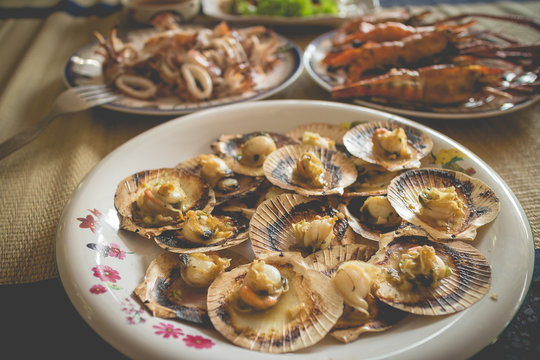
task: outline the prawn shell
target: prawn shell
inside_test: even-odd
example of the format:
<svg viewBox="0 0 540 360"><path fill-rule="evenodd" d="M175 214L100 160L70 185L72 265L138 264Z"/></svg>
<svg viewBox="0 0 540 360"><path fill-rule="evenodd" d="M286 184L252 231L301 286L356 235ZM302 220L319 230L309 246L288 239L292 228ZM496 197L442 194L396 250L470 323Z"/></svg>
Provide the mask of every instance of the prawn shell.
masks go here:
<svg viewBox="0 0 540 360"><path fill-rule="evenodd" d="M343 314L334 326L330 333L331 336L344 343L348 343L357 339L361 334L369 332L381 332L388 329L409 314L381 302L373 296L369 296L367 300L369 305L370 316L362 318L346 316L346 312L352 310L346 306ZM377 248L359 244L350 244L344 245L336 246L319 251L305 258L305 262L312 268L331 278L339 266L346 261L357 260L366 262L376 253Z"/></svg>
<svg viewBox="0 0 540 360"><path fill-rule="evenodd" d="M367 162L379 165L390 171L395 171L404 169L417 168L421 165L420 160L429 154L433 146L433 141L428 135L420 130L392 120L387 121L369 122L358 125L351 129L344 135L343 140L344 145L351 154ZM390 130L397 128L403 128L407 137L407 146L411 153L410 158L403 158L391 159L381 156L375 152L372 139L374 131L379 128L384 128Z"/></svg>
<svg viewBox="0 0 540 360"><path fill-rule="evenodd" d="M375 296L380 300L395 308L418 315L445 315L455 313L464 310L480 300L489 291L491 282L491 268L486 258L475 248L469 244L461 241L455 241L444 243L430 241L427 237L406 235L394 238L387 246L379 250L369 262L382 267L387 271L391 268L399 270L399 263L402 254L412 247L428 245L435 249L436 255L440 257L451 270L451 274L441 279L437 288L413 287L411 291L403 291L396 287L384 277L379 278L376 284Z"/></svg>
<svg viewBox="0 0 540 360"><path fill-rule="evenodd" d="M270 353L284 353L296 351L310 346L322 340L331 329L342 314L343 308L343 299L335 290L330 279L319 272L307 267L298 253L273 253L259 257L266 263L276 267L284 278L288 280L289 290L281 295L276 305L264 311L239 311L235 306L235 295L242 283L251 265L245 264L218 276L208 289L207 305L210 319L216 330L234 344L251 350Z"/></svg>
<svg viewBox="0 0 540 360"><path fill-rule="evenodd" d="M180 268L181 264L179 255L171 252L164 252L154 259L150 264L146 271L144 279L134 290L135 294L149 310L153 316L168 319L176 319L189 321L195 323L211 325L207 314L207 307L206 303L207 295L207 288L195 288L188 285L182 278L180 274ZM225 250L218 253L219 256L231 259L231 264L228 270L238 266L250 262L246 258L232 251Z"/></svg>
<svg viewBox="0 0 540 360"><path fill-rule="evenodd" d="M258 136L268 136L272 138L277 148L279 148L283 146L297 143L296 141L284 135L277 133L257 131L245 134L225 135L220 136L218 140L211 144L212 149L218 156L222 157L226 164L230 167L233 172L244 175L251 176L263 176L264 174L262 166L256 167L249 166L242 164L239 160L242 153L242 147L250 138Z"/></svg>
<svg viewBox="0 0 540 360"><path fill-rule="evenodd" d="M257 177L244 175L235 173L233 177L238 181L238 188L229 192L223 191L217 188L213 188L216 200L216 206L229 200L250 194L256 192L263 182L265 178L262 176ZM199 157L194 157L181 163L176 166L178 168L184 168L198 176L201 176L200 172L201 166L199 162Z"/></svg>
<svg viewBox="0 0 540 360"><path fill-rule="evenodd" d="M250 221L249 228L249 236L251 240L251 245L255 254L261 254L267 252L276 252L299 251L305 256L311 254L310 250L297 246L292 226L293 224L302 220L310 221L315 220L317 216L333 216L340 213L328 203L327 199L315 199L296 194L281 194L267 200L259 205ZM336 221L333 228L334 238L330 245L347 244L354 242L354 234L348 225L347 219L343 218Z"/></svg>
<svg viewBox="0 0 540 360"><path fill-rule="evenodd" d="M387 188L393 178L401 174L406 170L390 171L379 165L370 163L355 157L353 159L357 170L358 176L354 183L345 189L344 196L349 197L353 197L377 195L383 195L387 193Z"/></svg>
<svg viewBox="0 0 540 360"><path fill-rule="evenodd" d="M471 177L463 173L445 169L427 168L422 169L410 170L395 178L388 187L388 198L393 207L402 218L411 223L420 227L430 234L435 240L445 240L458 238L462 240L475 240L477 228L494 220L500 211L500 201L492 189L482 181ZM458 196L467 206L466 215L462 222L448 226L442 227L427 221L416 214L412 209L421 207L418 196L425 188L444 188L454 186Z"/></svg>
<svg viewBox="0 0 540 360"><path fill-rule="evenodd" d="M161 168L150 170L142 171L125 178L118 184L114 199L114 206L121 217L120 228L137 233L142 236L150 239L162 233L163 231L180 229L184 222L179 218L164 224L152 226L143 222L137 215L137 206L136 201L144 192L144 184L150 185L165 178L173 179L177 178L187 197L186 201L188 205L185 211L192 210L202 210L210 213L216 204L214 192L201 178L186 170L170 168Z"/></svg>
<svg viewBox="0 0 540 360"><path fill-rule="evenodd" d="M388 232L394 231L405 225L403 221L395 225L389 226L383 226L367 223L369 222L364 221L359 210L367 199L369 197L363 196L350 198L344 203L342 203L338 206L338 210L345 214L348 220L350 227L358 234L367 239L379 241L382 235ZM383 196L382 194L377 196Z"/></svg>
<svg viewBox="0 0 540 360"><path fill-rule="evenodd" d="M337 194L342 195L345 188L353 183L358 176L353 161L340 151L305 145L290 145L280 148L269 155L263 165L264 174L271 183L283 189L290 190L302 195L309 196L317 196ZM299 160L304 152L313 152L320 159L325 171L324 178L328 184L320 188L314 187L300 180L297 180L293 174Z"/></svg>
<svg viewBox="0 0 540 360"><path fill-rule="evenodd" d="M232 223L235 229L234 234L217 242L209 244L205 246L200 244L193 243L182 237L182 230L169 230L162 233L154 238L155 242L161 247L170 252L182 254L189 254L199 252L217 251L238 245L248 240L248 233L249 219L241 212L232 212L220 211L217 209L211 214L222 221L226 221Z"/></svg>
<svg viewBox="0 0 540 360"><path fill-rule="evenodd" d="M343 137L348 129L342 126L325 123L312 123L299 126L285 133L286 135L295 140L299 143L302 143L303 136L306 131L312 132L318 134L322 137L325 137L333 140L338 147L343 145Z"/></svg>

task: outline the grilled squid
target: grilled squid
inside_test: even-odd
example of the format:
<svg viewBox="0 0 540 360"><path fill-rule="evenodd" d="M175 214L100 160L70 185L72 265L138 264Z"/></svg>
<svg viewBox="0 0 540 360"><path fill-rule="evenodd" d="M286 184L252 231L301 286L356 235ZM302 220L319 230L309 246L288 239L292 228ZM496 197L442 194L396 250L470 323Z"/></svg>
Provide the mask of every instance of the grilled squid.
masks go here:
<svg viewBox="0 0 540 360"><path fill-rule="evenodd" d="M328 149L334 149L335 147L335 141L332 140L326 137L323 137L316 133L308 131L303 132L302 140L302 144L316 146Z"/></svg>
<svg viewBox="0 0 540 360"><path fill-rule="evenodd" d="M396 128L391 131L385 128L378 128L373 132L372 139L374 147L386 156L393 159L402 158L409 158L411 154L407 144L407 136L403 128Z"/></svg>
<svg viewBox="0 0 540 360"><path fill-rule="evenodd" d="M276 150L276 145L273 139L268 136L263 135L251 137L249 140L247 140L241 149L241 156L239 161L243 164L247 166L251 166L256 167L262 166L267 156Z"/></svg>
<svg viewBox="0 0 540 360"><path fill-rule="evenodd" d="M320 159L314 153L310 152L304 152L300 157L297 164L294 174L302 181L314 187L321 188L328 184L324 177L325 173L325 169Z"/></svg>
<svg viewBox="0 0 540 360"><path fill-rule="evenodd" d="M187 240L195 244L200 244L207 245L216 243L231 236L235 231L234 226L227 222L223 222L218 218L201 210L193 211L191 210L186 213L185 219L185 223L182 229L182 237Z"/></svg>
<svg viewBox="0 0 540 360"><path fill-rule="evenodd" d="M379 272L379 267L359 260L351 260L341 264L333 275L332 280L334 284L344 299L345 303L366 316L369 316L369 305L366 299L370 293L373 284Z"/></svg>
<svg viewBox="0 0 540 360"><path fill-rule="evenodd" d="M181 187L179 182L173 180L153 186L146 186L143 192L136 200L137 206L144 223L151 225L159 225L170 221L174 218L182 217L182 212L185 211L184 205L186 200L186 194Z"/></svg>
<svg viewBox="0 0 540 360"><path fill-rule="evenodd" d="M151 81L141 76L122 74L117 77L114 82L115 86L121 91L126 94L133 97L141 99L147 99L151 98L155 96L157 91L157 86Z"/></svg>
<svg viewBox="0 0 540 360"><path fill-rule="evenodd" d="M232 171L222 159L212 154L204 154L199 156L199 162L201 166L201 175L206 182L207 182L213 187L225 192L237 189L239 185L238 180L234 178L234 174Z"/></svg>
<svg viewBox="0 0 540 360"><path fill-rule="evenodd" d="M315 251L327 248L335 237L334 230L334 225L339 218L338 214L332 217L328 216L323 217L319 216L314 220L310 221L303 220L292 224L293 233L296 240L297 246Z"/></svg>
<svg viewBox="0 0 540 360"><path fill-rule="evenodd" d="M366 200L360 209L362 216L362 220L373 225L388 226L393 226L399 224L401 219L392 206L388 200L386 196L369 196Z"/></svg>
<svg viewBox="0 0 540 360"><path fill-rule="evenodd" d="M190 94L195 98L199 100L203 100L211 97L213 89L213 83L211 77L205 69L201 66L194 64L184 64L181 68L181 73L185 82L186 87Z"/></svg>
<svg viewBox="0 0 540 360"><path fill-rule="evenodd" d="M255 260L251 265L238 292L239 297L245 304L254 309L259 310L265 310L275 305L278 301L280 296L289 289L287 279L282 277L281 274L277 268L268 264L261 260Z"/></svg>
<svg viewBox="0 0 540 360"><path fill-rule="evenodd" d="M419 199L421 206L417 212L422 217L435 222L439 226L443 226L450 225L454 223L465 216L465 211L467 207L463 200L461 200L456 192L455 188L452 186L447 188L425 188L419 195Z"/></svg>
<svg viewBox="0 0 540 360"><path fill-rule="evenodd" d="M209 286L217 276L226 270L230 265L231 259L223 258L215 254L193 253L195 254L184 254L180 255L180 273L183 280L190 286L200 288L205 288Z"/></svg>
<svg viewBox="0 0 540 360"><path fill-rule="evenodd" d="M412 247L402 254L398 269L392 269L386 273L389 278L401 291L409 291L416 286L436 288L439 284L441 279L451 274L451 270L437 254L432 246L424 245Z"/></svg>

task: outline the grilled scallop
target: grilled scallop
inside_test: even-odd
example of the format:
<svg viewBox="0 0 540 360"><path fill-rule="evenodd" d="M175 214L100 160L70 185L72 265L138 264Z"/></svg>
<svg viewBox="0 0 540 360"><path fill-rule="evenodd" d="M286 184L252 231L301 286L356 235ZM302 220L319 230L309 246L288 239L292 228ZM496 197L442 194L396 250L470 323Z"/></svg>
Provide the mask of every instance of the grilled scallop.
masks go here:
<svg viewBox="0 0 540 360"><path fill-rule="evenodd" d="M252 132L252 133L233 135L223 135L215 142L211 146L213 151L220 156L235 173L251 176L260 176L264 175L262 168L263 163L268 156L277 149L283 146L297 143L293 139L277 133L259 132Z"/></svg>
<svg viewBox="0 0 540 360"><path fill-rule="evenodd" d="M332 149L343 149L343 136L347 131L347 129L341 126L324 123L312 123L310 124L302 125L284 134L304 145L309 145Z"/></svg>
<svg viewBox="0 0 540 360"><path fill-rule="evenodd" d="M386 194L388 185L389 185L392 179L402 173L404 171L390 171L379 165L367 162L359 158L353 157L352 159L356 167L358 175L354 183L345 189L344 195L348 197L366 196L375 195L381 195Z"/></svg>
<svg viewBox="0 0 540 360"><path fill-rule="evenodd" d="M208 290L208 313L214 327L227 339L238 346L257 351L273 353L284 353L299 350L315 344L325 337L343 312L343 298L335 292L330 279L319 272L306 267L298 253L272 253L260 257L250 264L240 266L217 277Z"/></svg>
<svg viewBox="0 0 540 360"><path fill-rule="evenodd" d="M354 231L365 238L376 241L380 239L382 234L395 230L403 226L404 222L392 206L385 195L377 195L365 197L356 197L348 199L346 202L341 204L338 209L347 216L349 224Z"/></svg>
<svg viewBox="0 0 540 360"><path fill-rule="evenodd" d="M214 190L217 205L234 198L245 196L254 192L260 187L264 180L264 177L260 176L259 177L249 176L234 173L222 159L213 154L203 154L192 158L177 165L177 167L186 169L203 178Z"/></svg>
<svg viewBox="0 0 540 360"><path fill-rule="evenodd" d="M148 268L144 279L136 288L134 292L154 316L162 318L173 318L197 323L210 324L206 309L207 288L211 283L221 272L249 262L245 258L232 251L224 250L218 253L208 254L197 253L190 255L180 255L169 252L162 253L152 261Z"/></svg>
<svg viewBox="0 0 540 360"><path fill-rule="evenodd" d="M390 171L395 171L405 169L420 167L420 160L430 153L433 146L433 142L429 136L419 130L394 121L385 121L383 122L370 122L358 125L350 130L344 135L343 140L346 149L353 155L367 162L379 165Z"/></svg>
<svg viewBox="0 0 540 360"><path fill-rule="evenodd" d="M282 194L264 201L257 209L250 221L249 234L253 250L257 255L266 252L300 251L304 256L313 252L331 245L353 243L354 235L347 222L344 215L330 205L326 199L314 199L295 194Z"/></svg>
<svg viewBox="0 0 540 360"><path fill-rule="evenodd" d="M376 251L376 248L357 244L336 246L319 251L305 258L305 262L311 267L332 278L338 290L344 297L344 312L329 334L343 343L348 343L354 341L362 334L368 332L380 332L386 330L405 317L406 313L391 307L379 301L371 292L371 285L367 284L362 267L358 267L359 262L366 263ZM364 309L357 310L358 305L364 306ZM340 274L335 276L339 268Z"/></svg>
<svg viewBox="0 0 540 360"><path fill-rule="evenodd" d="M292 145L283 147L273 153L268 157L263 166L265 176L274 185L287 190L291 190L300 194L308 196L343 194L345 188L353 183L357 176L354 164L347 156L339 151L306 145Z"/></svg>
<svg viewBox="0 0 540 360"><path fill-rule="evenodd" d="M430 241L427 237L406 235L394 238L387 246L379 250L370 262L384 269L383 275L377 280L375 294L380 300L398 309L420 315L440 315L451 314L466 309L478 301L489 291L491 279L491 268L486 258L475 248L468 244L461 241L442 243Z"/></svg>
<svg viewBox="0 0 540 360"><path fill-rule="evenodd" d="M215 204L215 198L213 190L197 176L183 169L161 168L139 172L128 177L121 181L117 188L114 201L115 207L121 217L120 228L135 232L150 239L166 230L182 228L184 214L190 210L201 210L211 212Z"/></svg>
<svg viewBox="0 0 540 360"><path fill-rule="evenodd" d="M168 251L185 254L200 252L216 251L238 245L248 239L248 229L249 221L242 212L228 212L217 209L211 214L200 211L193 211L186 213L186 220L181 229L165 231L154 238L157 244Z"/></svg>
<svg viewBox="0 0 540 360"><path fill-rule="evenodd" d="M424 229L436 240L454 239L473 240L476 236L477 228L490 222L496 218L500 208L499 200L491 188L482 181L459 172L443 169L431 169L423 168L406 172L392 181L388 188L388 198L392 205L403 219Z"/></svg>

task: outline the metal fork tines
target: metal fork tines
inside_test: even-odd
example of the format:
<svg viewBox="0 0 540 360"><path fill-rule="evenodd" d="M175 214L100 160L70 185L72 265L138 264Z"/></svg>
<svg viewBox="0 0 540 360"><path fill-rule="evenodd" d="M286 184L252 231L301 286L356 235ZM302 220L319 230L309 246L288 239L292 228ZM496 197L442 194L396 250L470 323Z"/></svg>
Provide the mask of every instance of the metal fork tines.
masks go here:
<svg viewBox="0 0 540 360"><path fill-rule="evenodd" d="M58 96L54 103L48 116L34 124L27 129L6 140L0 144L0 160L17 150L37 137L46 127L50 123L59 116L65 114L80 111L97 106L112 102L118 98L119 94L104 85L89 85L71 88L65 91Z"/></svg>

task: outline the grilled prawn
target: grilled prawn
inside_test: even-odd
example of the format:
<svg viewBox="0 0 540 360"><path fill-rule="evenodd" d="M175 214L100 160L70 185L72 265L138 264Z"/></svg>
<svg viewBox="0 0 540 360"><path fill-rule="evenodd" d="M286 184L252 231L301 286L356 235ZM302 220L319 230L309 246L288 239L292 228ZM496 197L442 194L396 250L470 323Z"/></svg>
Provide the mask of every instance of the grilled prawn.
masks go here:
<svg viewBox="0 0 540 360"><path fill-rule="evenodd" d="M465 102L472 96L486 86L499 86L504 70L485 66L477 65L456 66L443 64L424 67L417 70L395 69L386 74L349 84L334 87L332 93L334 99L366 97L379 97L394 101L432 105L444 105Z"/></svg>

